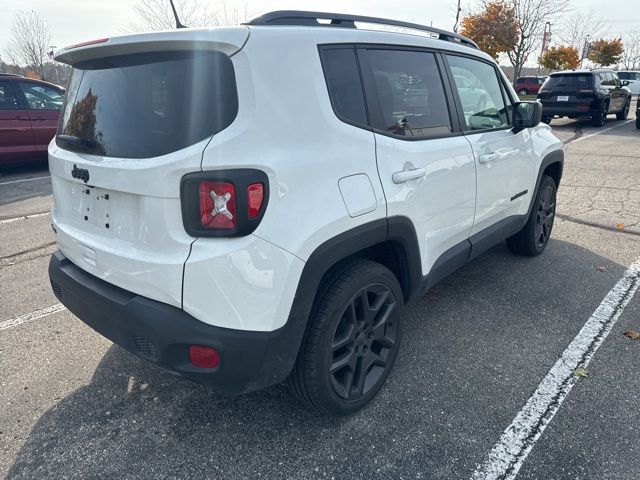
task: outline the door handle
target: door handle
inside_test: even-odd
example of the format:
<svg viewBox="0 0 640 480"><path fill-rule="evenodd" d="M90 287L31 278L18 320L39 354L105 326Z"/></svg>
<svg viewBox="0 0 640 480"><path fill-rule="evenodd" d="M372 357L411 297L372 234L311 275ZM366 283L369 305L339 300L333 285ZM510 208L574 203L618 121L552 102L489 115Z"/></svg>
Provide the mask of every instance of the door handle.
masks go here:
<svg viewBox="0 0 640 480"><path fill-rule="evenodd" d="M494 152L489 153L480 155L478 158L479 163L483 164L499 160L502 160L513 156L520 151L516 149L504 149L499 149Z"/></svg>
<svg viewBox="0 0 640 480"><path fill-rule="evenodd" d="M422 168L415 168L417 169L406 170L398 172L393 173L392 178L393 182L396 184L404 183L409 181L418 179L426 175L426 169Z"/></svg>

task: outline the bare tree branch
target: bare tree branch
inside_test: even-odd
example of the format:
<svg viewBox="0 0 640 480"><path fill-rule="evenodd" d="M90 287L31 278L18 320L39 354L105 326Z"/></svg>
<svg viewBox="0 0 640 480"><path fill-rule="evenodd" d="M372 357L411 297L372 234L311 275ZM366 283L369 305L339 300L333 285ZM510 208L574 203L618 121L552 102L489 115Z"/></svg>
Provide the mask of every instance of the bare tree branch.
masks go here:
<svg viewBox="0 0 640 480"><path fill-rule="evenodd" d="M575 48L581 53L588 38L594 39L599 38L607 25L604 19L596 15L594 11L590 10L589 12L583 13L573 13L565 18L561 25L558 36L562 43Z"/></svg>
<svg viewBox="0 0 640 480"><path fill-rule="evenodd" d="M247 6L243 9L229 9L224 2L217 10L212 7L214 2L203 0L178 0L174 2L181 22L190 27L198 27L232 25L238 25L247 19ZM168 0L139 0L131 7L137 19L130 24L130 29L137 32L160 30L170 30L175 28L175 20Z"/></svg>
<svg viewBox="0 0 640 480"><path fill-rule="evenodd" d="M625 69L630 70L635 70L640 69L640 31L639 29L627 31L623 36L624 51L621 62Z"/></svg>
<svg viewBox="0 0 640 480"><path fill-rule="evenodd" d="M51 34L46 20L34 11L19 11L13 16L11 27L11 39L7 47L5 52L12 62L16 64L33 68L40 78L45 79L44 65L51 41Z"/></svg>
<svg viewBox="0 0 640 480"><path fill-rule="evenodd" d="M514 68L514 82L520 74L523 67L531 55L539 46L541 42L546 22L555 22L568 8L570 0L508 0L507 4L513 7L516 12L516 16L519 26L519 39L513 51L507 53L510 62Z"/></svg>

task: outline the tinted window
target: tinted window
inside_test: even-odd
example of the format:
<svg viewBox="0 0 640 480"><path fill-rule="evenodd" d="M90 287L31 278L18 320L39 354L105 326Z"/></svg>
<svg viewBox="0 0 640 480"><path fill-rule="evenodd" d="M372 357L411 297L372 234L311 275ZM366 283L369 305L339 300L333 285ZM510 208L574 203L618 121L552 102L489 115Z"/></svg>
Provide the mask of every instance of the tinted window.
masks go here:
<svg viewBox="0 0 640 480"><path fill-rule="evenodd" d="M436 60L432 53L397 50L367 50L373 83L370 89L376 93L377 114L372 119L372 125L377 129L394 134L410 137L429 137L451 133L452 129L443 86Z"/></svg>
<svg viewBox="0 0 640 480"><path fill-rule="evenodd" d="M633 74L630 72L618 72L618 77L623 80L627 80L634 79Z"/></svg>
<svg viewBox="0 0 640 480"><path fill-rule="evenodd" d="M544 89L564 90L562 89L572 90L584 88L589 88L593 86L593 75L589 74L562 74L560 75L554 75L549 77L544 84Z"/></svg>
<svg viewBox="0 0 640 480"><path fill-rule="evenodd" d="M37 84L26 82L19 82L18 84L26 98L29 109L39 110L48 109L58 110L62 108L64 100L64 93L60 90L55 89Z"/></svg>
<svg viewBox="0 0 640 480"><path fill-rule="evenodd" d="M4 82L0 81L0 110L15 110L19 109L19 107L16 96L14 94L11 86L8 82Z"/></svg>
<svg viewBox="0 0 640 480"><path fill-rule="evenodd" d="M321 52L321 56L327 85L331 101L336 114L343 119L352 122L363 125L367 125L367 120L365 104L361 81L354 48L337 48L335 49L326 49Z"/></svg>
<svg viewBox="0 0 640 480"><path fill-rule="evenodd" d="M61 120L57 142L62 148L111 157L142 158L158 156L181 149L205 139L229 126L237 114L238 104L233 66L228 56L218 52L191 51L132 55L108 58L77 65L70 80L67 94L68 98Z"/></svg>
<svg viewBox="0 0 640 480"><path fill-rule="evenodd" d="M503 96L503 91L495 69L492 65L465 57L447 56L453 75L456 88L463 110L468 130L481 130L493 128L501 128L509 125L508 111ZM468 81L463 83L458 80L462 76Z"/></svg>

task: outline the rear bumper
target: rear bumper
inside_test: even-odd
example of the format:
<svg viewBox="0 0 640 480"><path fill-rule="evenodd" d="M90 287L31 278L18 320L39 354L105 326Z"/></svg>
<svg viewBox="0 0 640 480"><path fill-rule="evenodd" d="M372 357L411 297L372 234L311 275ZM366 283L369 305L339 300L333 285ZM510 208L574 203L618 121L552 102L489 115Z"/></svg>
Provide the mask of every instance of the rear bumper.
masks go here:
<svg viewBox="0 0 640 480"><path fill-rule="evenodd" d="M542 115L550 117L555 116L584 117L591 117L599 114L600 106L592 104L588 105L588 108L579 108L574 105L563 105L553 104L551 105L543 103L542 106Z"/></svg>
<svg viewBox="0 0 640 480"><path fill-rule="evenodd" d="M99 333L130 352L166 370L202 384L206 384L231 393L245 393L278 383L287 377L295 361L304 329L304 322L298 322L291 319L280 329L270 332L243 331L211 326L198 320L179 308L140 296L106 282L82 270L57 251L52 256L49 266L49 275L54 292L60 301L81 320ZM218 351L220 360L218 367L211 369L196 367L189 362L188 345L210 346Z"/></svg>

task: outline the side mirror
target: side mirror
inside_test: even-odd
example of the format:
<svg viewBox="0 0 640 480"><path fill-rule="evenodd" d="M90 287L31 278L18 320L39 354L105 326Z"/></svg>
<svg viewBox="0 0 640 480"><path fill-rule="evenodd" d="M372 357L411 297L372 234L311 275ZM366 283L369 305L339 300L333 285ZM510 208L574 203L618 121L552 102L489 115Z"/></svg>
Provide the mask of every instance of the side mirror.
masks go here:
<svg viewBox="0 0 640 480"><path fill-rule="evenodd" d="M622 80L622 86L627 86L629 85L629 81L627 80Z"/></svg>
<svg viewBox="0 0 640 480"><path fill-rule="evenodd" d="M513 125L515 129L519 131L528 128L536 127L541 121L542 115L542 104L538 102L519 102L515 104Z"/></svg>

